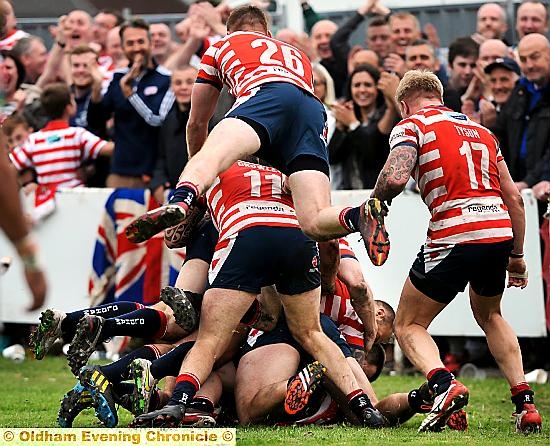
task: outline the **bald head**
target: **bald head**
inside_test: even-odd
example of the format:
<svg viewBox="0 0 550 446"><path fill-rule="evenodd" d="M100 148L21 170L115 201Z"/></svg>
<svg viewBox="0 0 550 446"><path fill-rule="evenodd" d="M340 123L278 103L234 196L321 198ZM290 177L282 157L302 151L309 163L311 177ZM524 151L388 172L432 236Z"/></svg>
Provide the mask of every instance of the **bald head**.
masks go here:
<svg viewBox="0 0 550 446"><path fill-rule="evenodd" d="M378 68L380 64L378 55L374 51L370 50L359 50L350 55L348 62L348 73L351 73L357 66L367 64L371 65Z"/></svg>
<svg viewBox="0 0 550 446"><path fill-rule="evenodd" d="M327 59L332 57L332 51L330 47L330 39L339 27L335 23L329 20L320 20L311 28L311 36L312 44L320 59Z"/></svg>
<svg viewBox="0 0 550 446"><path fill-rule="evenodd" d="M535 33L544 34L548 32L548 18L546 6L540 1L528 1L522 3L518 8L516 15L516 30L520 39L529 34Z"/></svg>
<svg viewBox="0 0 550 446"><path fill-rule="evenodd" d="M496 3L486 3L479 8L477 14L477 23L476 28L477 32L487 39L502 39L507 29L506 13L503 7Z"/></svg>
<svg viewBox="0 0 550 446"><path fill-rule="evenodd" d="M501 58L508 57L510 52L507 46L501 40L497 39L489 39L483 42L482 42L479 48L479 55L478 60L486 65L495 61L496 59Z"/></svg>
<svg viewBox="0 0 550 446"><path fill-rule="evenodd" d="M535 33L524 36L520 41L518 45L518 53L521 69L525 77L539 86L544 86L548 84L548 78L550 75L550 44L547 38L541 34Z"/></svg>

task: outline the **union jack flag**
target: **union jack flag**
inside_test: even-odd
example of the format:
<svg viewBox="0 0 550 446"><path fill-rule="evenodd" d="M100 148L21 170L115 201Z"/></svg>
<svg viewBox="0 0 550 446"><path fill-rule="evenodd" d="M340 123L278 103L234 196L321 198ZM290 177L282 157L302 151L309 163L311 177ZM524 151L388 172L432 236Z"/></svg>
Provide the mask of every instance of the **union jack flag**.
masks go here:
<svg viewBox="0 0 550 446"><path fill-rule="evenodd" d="M129 242L124 233L126 226L135 218L159 206L150 191L141 189L116 189L106 201L104 214L99 225L92 263L93 263L89 281L89 293L92 306L115 301L135 301L149 306L159 301L160 290L165 286L174 284L185 257L185 249L170 250L166 247L161 233L144 243L136 245Z"/></svg>

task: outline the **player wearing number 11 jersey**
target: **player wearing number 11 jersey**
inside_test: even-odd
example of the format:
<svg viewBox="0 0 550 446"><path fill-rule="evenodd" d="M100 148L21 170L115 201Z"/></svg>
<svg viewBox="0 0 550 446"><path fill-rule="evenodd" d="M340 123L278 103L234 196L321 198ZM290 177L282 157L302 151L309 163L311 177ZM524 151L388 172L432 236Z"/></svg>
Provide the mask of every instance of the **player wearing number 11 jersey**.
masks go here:
<svg viewBox="0 0 550 446"><path fill-rule="evenodd" d="M306 235L318 241L330 240L357 231L361 232L371 260L378 266L385 262L389 249L389 241L383 224L384 206L374 198L356 208L332 207L330 201L329 168L326 135L326 115L323 105L314 95L311 63L303 52L292 46L271 37L264 12L252 5L234 9L227 21L228 35L208 49L202 58L196 83L193 89L190 115L187 126L187 146L191 157L182 174L169 204L138 218L127 227L126 233L131 242L142 242L163 229L184 221L198 199L213 183L217 175L229 168L236 161L254 154L287 175L300 226ZM208 122L213 114L221 88L225 83L236 97L235 105L207 136Z"/></svg>
<svg viewBox="0 0 550 446"><path fill-rule="evenodd" d="M440 431L450 416L468 403L469 391L443 366L437 347L426 330L433 319L469 284L470 303L476 320L485 333L490 350L509 384L516 411L516 430L525 433L541 431L542 420L534 404L533 392L525 381L520 350L515 333L502 316L500 308L507 270L509 274L508 286L525 287L527 283L526 265L523 259L525 220L522 197L511 178L498 146L498 142L488 130L442 105L443 86L433 73L414 70L405 74L395 94L404 119L395 127L390 137L391 152L379 177L372 195L382 200L391 200L403 190L410 175L414 176L422 196L431 213L427 239L411 269L401 295L395 321L395 333L404 352L417 368L427 375L429 389L435 397L432 409L420 426L419 431Z"/></svg>

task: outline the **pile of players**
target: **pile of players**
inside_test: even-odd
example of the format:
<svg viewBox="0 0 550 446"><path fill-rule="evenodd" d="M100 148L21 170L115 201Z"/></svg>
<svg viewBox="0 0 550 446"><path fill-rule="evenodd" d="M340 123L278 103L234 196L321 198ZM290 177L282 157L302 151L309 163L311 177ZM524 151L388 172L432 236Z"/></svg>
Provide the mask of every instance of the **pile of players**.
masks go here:
<svg viewBox="0 0 550 446"><path fill-rule="evenodd" d="M127 226L126 234L130 241L141 242L170 227L170 243L186 244L188 257L176 288L164 289L160 303L152 308L136 308L136 304L118 303L76 313L45 312L33 340L37 357L43 356L53 339L60 335L72 338L67 360L79 383L64 397L58 421L68 426L83 407L93 405L100 420L107 426L117 425L116 402L136 413L132 426L170 427L194 423L213 424L220 395L233 396L239 422L305 423L331 419L335 407L350 421L373 429L399 424L417 412L427 412L418 431L440 431L448 424L464 430L469 390L444 367L426 327L469 282L473 314L486 335L490 349L510 385L518 432L540 432L543 423L534 403L534 393L524 379L517 337L499 312L508 270L508 286L526 287L528 278L523 253L525 222L521 196L510 177L494 137L485 128L442 106L442 85L432 73L409 71L400 83L395 97L404 119L395 127L390 138L391 150L371 197L358 207L331 208L324 106L313 96L311 63L301 51L270 37L264 12L248 5L234 10L227 22L228 35L205 52L194 89L187 133L190 158L169 203L140 217ZM384 221L390 201L401 192L412 174L432 215L426 241L406 281L395 318L390 306L374 299L356 261L332 240L359 231L372 263L382 265L388 256L390 244ZM378 401L369 381L368 355L391 336L392 326L403 351L428 381L408 394L395 394ZM107 366L89 367L85 365L98 342L119 334L166 340L173 343L148 345ZM236 104L208 135L207 126L224 82L236 98ZM216 233L197 223L206 203ZM161 392L155 390L153 383L167 375L177 378ZM269 165L251 162L251 155L257 155Z"/></svg>

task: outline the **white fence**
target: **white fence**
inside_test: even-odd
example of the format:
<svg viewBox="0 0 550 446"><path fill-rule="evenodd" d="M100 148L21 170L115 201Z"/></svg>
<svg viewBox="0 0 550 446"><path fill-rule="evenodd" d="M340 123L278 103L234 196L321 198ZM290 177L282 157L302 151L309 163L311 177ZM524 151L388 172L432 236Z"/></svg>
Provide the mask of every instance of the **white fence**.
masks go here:
<svg viewBox="0 0 550 446"><path fill-rule="evenodd" d="M87 287L93 249L98 224L105 201L110 193L109 189L81 189L57 192L57 211L36 228L36 235L39 240L49 282L49 292L47 306L69 311L87 306ZM424 240L429 215L418 194L404 193L394 201L387 222L392 244L390 257L383 267L374 267L370 262L358 235L354 234L348 237L363 267L366 277L373 289L376 298L385 300L396 308L403 283L419 248ZM530 191L525 191L524 195L527 223L525 254L530 270L529 284L525 290L507 289L503 301L503 313L520 336L533 337L546 336L545 328L540 246L538 232L537 205ZM0 256L14 256L14 263L8 273L0 278L0 320L18 322L37 322L40 312L26 313L24 309L30 299L29 292L23 279L21 266L11 246L0 233ZM430 332L435 335L472 336L482 335L471 314L467 293L461 293L443 313L438 316L430 328ZM332 193L334 204L358 205L366 198L368 191L340 191Z"/></svg>

